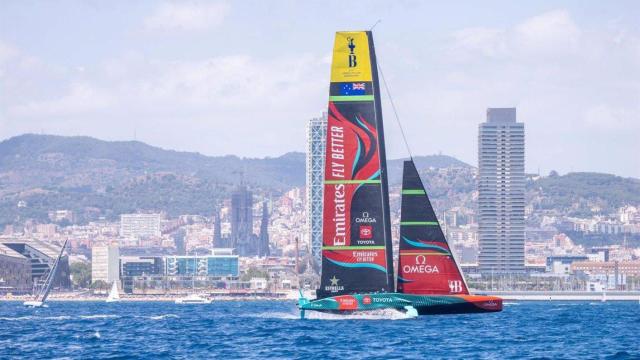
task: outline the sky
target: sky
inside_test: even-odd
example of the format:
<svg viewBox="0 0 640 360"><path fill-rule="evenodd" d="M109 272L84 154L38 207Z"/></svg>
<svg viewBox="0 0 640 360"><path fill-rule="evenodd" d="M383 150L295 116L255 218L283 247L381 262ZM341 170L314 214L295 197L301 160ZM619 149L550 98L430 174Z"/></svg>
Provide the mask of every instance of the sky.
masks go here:
<svg viewBox="0 0 640 360"><path fill-rule="evenodd" d="M640 2L636 1L431 1L96 1L5 1L0 2L0 140L25 133L92 136L104 140L137 140L168 149L199 152L207 155L278 156L290 151L306 150L305 126L308 119L320 116L327 106L331 50L335 31L367 29L380 20L374 31L377 54L413 155L448 154L476 166L478 124L485 121L487 107L516 107L518 120L526 125L526 171L533 173L593 171L640 178ZM382 93L388 158L406 157L407 153L386 94Z"/></svg>

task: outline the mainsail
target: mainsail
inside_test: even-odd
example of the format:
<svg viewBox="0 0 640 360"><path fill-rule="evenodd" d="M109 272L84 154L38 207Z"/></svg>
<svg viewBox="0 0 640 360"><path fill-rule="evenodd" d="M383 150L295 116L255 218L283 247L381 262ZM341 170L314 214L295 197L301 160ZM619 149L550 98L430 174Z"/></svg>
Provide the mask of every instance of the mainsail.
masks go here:
<svg viewBox="0 0 640 360"><path fill-rule="evenodd" d="M468 288L440 226L413 160L404 161L403 175L399 255L398 268L398 292L414 294L468 294Z"/></svg>
<svg viewBox="0 0 640 360"><path fill-rule="evenodd" d="M336 33L332 63L326 149L323 221L322 277L320 289L316 292L319 298L343 294L393 291L394 286L386 163L377 69L372 35L370 31Z"/></svg>
<svg viewBox="0 0 640 360"><path fill-rule="evenodd" d="M64 241L64 242L59 254L49 272L46 278L45 283L39 294L36 296L36 300L44 303L48 296L52 286L57 274L57 271L60 260L63 255L65 249L68 241L68 239Z"/></svg>
<svg viewBox="0 0 640 360"><path fill-rule="evenodd" d="M108 295L106 302L116 302L120 300L119 292L116 281L114 281L111 289Z"/></svg>

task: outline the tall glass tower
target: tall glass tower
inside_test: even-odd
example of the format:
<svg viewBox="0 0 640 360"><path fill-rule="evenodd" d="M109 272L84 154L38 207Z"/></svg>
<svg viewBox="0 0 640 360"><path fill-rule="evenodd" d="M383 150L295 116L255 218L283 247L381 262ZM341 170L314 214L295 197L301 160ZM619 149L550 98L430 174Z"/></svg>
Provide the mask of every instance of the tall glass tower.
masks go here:
<svg viewBox="0 0 640 360"><path fill-rule="evenodd" d="M327 113L325 112L322 117L309 120L307 126L307 147L306 170L306 185L307 195L306 209L308 232L310 243L312 256L318 268L321 266L322 232L323 200L325 153L327 122Z"/></svg>
<svg viewBox="0 0 640 360"><path fill-rule="evenodd" d="M480 246L479 263L480 271L484 274L508 274L524 272L525 214L524 133L524 124L516 122L516 108L488 108L487 113L487 121L479 125L479 151L478 155L479 167L478 188L479 248Z"/></svg>

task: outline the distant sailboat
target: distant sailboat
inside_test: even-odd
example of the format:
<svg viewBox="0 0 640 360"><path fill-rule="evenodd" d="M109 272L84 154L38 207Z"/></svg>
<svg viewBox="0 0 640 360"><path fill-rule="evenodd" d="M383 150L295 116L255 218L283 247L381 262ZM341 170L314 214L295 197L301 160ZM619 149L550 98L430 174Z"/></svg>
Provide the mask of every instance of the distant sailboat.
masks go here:
<svg viewBox="0 0 640 360"><path fill-rule="evenodd" d="M111 289L106 300L107 303L114 302L119 302L120 300L119 292L118 290L117 283L118 282L114 281Z"/></svg>
<svg viewBox="0 0 640 360"><path fill-rule="evenodd" d="M54 263L45 280L44 285L41 290L36 296L34 300L24 302L23 305L29 307L41 307L46 306L45 303L50 291L57 272L58 266L67 244L68 240L65 240L59 254Z"/></svg>

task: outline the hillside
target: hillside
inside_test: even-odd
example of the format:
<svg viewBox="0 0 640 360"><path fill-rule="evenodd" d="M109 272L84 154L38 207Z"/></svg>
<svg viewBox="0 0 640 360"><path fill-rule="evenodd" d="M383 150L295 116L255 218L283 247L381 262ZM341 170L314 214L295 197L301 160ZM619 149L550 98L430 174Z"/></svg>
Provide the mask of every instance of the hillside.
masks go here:
<svg viewBox="0 0 640 360"><path fill-rule="evenodd" d="M242 180L259 194L279 194L292 188L305 185L305 154L294 152L272 158L242 158L235 156L212 157L196 153L167 150L134 141L104 141L88 137L69 137L46 135L22 135L0 142L0 225L32 219L47 222L47 211L57 209L70 209L75 211L80 222L101 218L114 219L122 213L144 210L164 211L173 216L186 213L210 215L216 203L228 198L230 190ZM559 213L574 216L588 216L597 213L608 213L625 204L640 204L640 180L596 173L571 173L561 176L553 173L547 177L530 176L527 185L527 201L537 210L553 210ZM421 175L436 207L442 209L457 206L474 207L475 168L450 156L442 155L414 157ZM401 182L402 159L388 161L391 192L397 191ZM24 201L27 206L17 207L19 201Z"/></svg>
<svg viewBox="0 0 640 360"><path fill-rule="evenodd" d="M586 172L575 172L560 176L553 172L547 177L542 177L528 184L529 196L538 209L556 209L575 216L589 216L596 212L609 213L626 204L640 204L640 179L630 178L625 178L609 174Z"/></svg>
<svg viewBox="0 0 640 360"><path fill-rule="evenodd" d="M100 217L115 218L121 213L142 210L162 210L172 215L189 213L210 214L215 203L227 197L233 186L243 181L258 192L280 193L294 187L305 186L305 153L293 152L279 157L258 159L233 156L211 157L196 153L166 150L136 141L104 141L89 137L70 137L26 134L0 142L0 225L30 218L45 222L49 209L71 209L80 215L80 222ZM416 157L417 164L426 167L470 167L454 158L442 155ZM392 184L400 181L402 160L391 160L389 164ZM17 203L22 200L28 205L18 209Z"/></svg>

